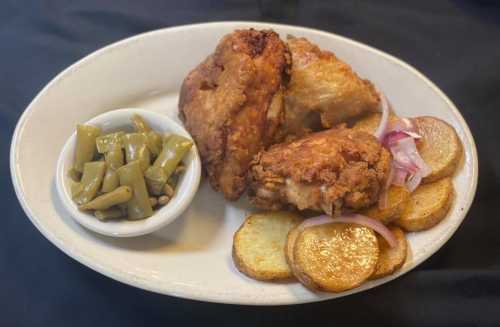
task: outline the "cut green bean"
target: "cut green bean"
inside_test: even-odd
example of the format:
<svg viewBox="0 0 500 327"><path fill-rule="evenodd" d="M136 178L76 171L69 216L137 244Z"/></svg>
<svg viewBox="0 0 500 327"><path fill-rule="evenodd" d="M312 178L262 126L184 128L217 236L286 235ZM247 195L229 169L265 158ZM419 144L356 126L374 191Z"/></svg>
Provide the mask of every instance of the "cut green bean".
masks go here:
<svg viewBox="0 0 500 327"><path fill-rule="evenodd" d="M116 172L116 170L124 164L124 158L122 149L120 144L114 144L109 147L109 151L105 153L105 159L107 166L106 174L105 174L101 191L106 193L115 190L119 185L119 178Z"/></svg>
<svg viewBox="0 0 500 327"><path fill-rule="evenodd" d="M145 133L152 131L151 127L149 125L143 118L143 117L137 114L134 114L131 119L132 122L134 126L134 129L138 132L147 132Z"/></svg>
<svg viewBox="0 0 500 327"><path fill-rule="evenodd" d="M122 148L122 139L125 134L123 131L119 131L119 132L103 135L96 138L96 143L97 151L100 153L105 153L111 150L111 147L114 146L118 145Z"/></svg>
<svg viewBox="0 0 500 327"><path fill-rule="evenodd" d="M144 175L149 192L154 195L159 195L163 194L164 186L167 181L168 180L164 171L161 167L157 167L151 166L146 171Z"/></svg>
<svg viewBox="0 0 500 327"><path fill-rule="evenodd" d="M79 172L74 168L70 168L70 170L68 172L68 177L74 182L79 183L81 179L82 174Z"/></svg>
<svg viewBox="0 0 500 327"><path fill-rule="evenodd" d="M120 208L114 207L116 208L112 208L105 210L98 210L94 211L94 216L98 219L102 221L104 221L121 218L123 215L122 211Z"/></svg>
<svg viewBox="0 0 500 327"><path fill-rule="evenodd" d="M74 200L78 205L82 205L93 200L97 193L101 185L104 175L106 168L106 163L103 161L95 161L93 162L88 162L84 164L82 178L80 182L82 189L74 198Z"/></svg>
<svg viewBox="0 0 500 327"><path fill-rule="evenodd" d="M96 146L96 140L97 136L99 136L101 132L100 128L93 126L89 125L77 124L76 143L76 147L74 169L78 172L83 172L83 167L85 163L92 161L97 151Z"/></svg>
<svg viewBox="0 0 500 327"><path fill-rule="evenodd" d="M83 187L81 182L78 182L70 181L70 189L71 195L73 199L80 195L83 190Z"/></svg>
<svg viewBox="0 0 500 327"><path fill-rule="evenodd" d="M146 133L147 141L147 145L151 153L154 157L157 157L160 153L162 149L163 142L161 134L155 131L150 131Z"/></svg>
<svg viewBox="0 0 500 327"><path fill-rule="evenodd" d="M113 191L99 196L89 202L84 204L79 207L80 210L104 210L109 208L118 204L124 203L128 201L132 198L132 191L131 187L127 186L120 186Z"/></svg>
<svg viewBox="0 0 500 327"><path fill-rule="evenodd" d="M144 172L150 165L150 152L147 146L147 138L145 134L139 133L132 133L126 134L123 138L124 145L126 156L126 162L130 163L137 160L140 164L141 171Z"/></svg>
<svg viewBox="0 0 500 327"><path fill-rule="evenodd" d="M120 185L132 187L133 192L133 196L127 203L127 207L128 219L135 220L146 218L151 216L153 212L146 187L145 181L141 170L139 161L134 161L124 166L120 167L117 171L120 181Z"/></svg>
<svg viewBox="0 0 500 327"><path fill-rule="evenodd" d="M189 151L193 144L191 140L179 135L171 135L167 141L164 145L162 150L158 157L154 162L153 167L159 167L163 169L166 175L167 180L172 174L175 170L177 166L181 161L185 154Z"/></svg>

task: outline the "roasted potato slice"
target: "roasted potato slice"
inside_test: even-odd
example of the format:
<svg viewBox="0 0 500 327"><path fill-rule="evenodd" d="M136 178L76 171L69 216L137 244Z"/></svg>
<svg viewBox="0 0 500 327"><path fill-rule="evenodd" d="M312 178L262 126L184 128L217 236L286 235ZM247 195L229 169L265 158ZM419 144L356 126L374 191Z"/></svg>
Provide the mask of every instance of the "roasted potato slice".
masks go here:
<svg viewBox="0 0 500 327"><path fill-rule="evenodd" d="M432 170L430 174L423 179L423 183L427 183L439 180L439 179L453 175L461 158L463 150L461 142L453 127L444 121L433 117L423 116L414 119L418 132L422 137L417 143L417 147L420 154L424 161L429 165Z"/></svg>
<svg viewBox="0 0 500 327"><path fill-rule="evenodd" d="M300 216L294 213L281 211L250 215L235 234L233 240L233 259L238 270L252 278L260 280L278 280L287 279L293 276L287 263L285 257L285 245L288 232L301 221Z"/></svg>
<svg viewBox="0 0 500 327"><path fill-rule="evenodd" d="M410 193L405 187L392 185L387 192L387 205L385 209L380 209L379 203L377 203L371 207L364 209L361 213L369 217L380 221L385 224L388 224L393 221L400 217L408 202L410 197Z"/></svg>
<svg viewBox="0 0 500 327"><path fill-rule="evenodd" d="M397 239L397 243L395 247L391 248L385 239L381 236L377 234L377 238L379 246L379 258L374 273L370 277L370 279L378 279L389 275L400 269L406 260L408 248L406 237L404 232L399 228L395 226L388 227Z"/></svg>
<svg viewBox="0 0 500 327"><path fill-rule="evenodd" d="M310 289L337 292L348 290L357 287L374 273L379 254L379 247L375 233L369 228L354 224L334 223L310 227L301 231L294 244L293 264L296 277Z"/></svg>
<svg viewBox="0 0 500 327"><path fill-rule="evenodd" d="M356 121L354 125L352 127L354 130L367 132L368 133L373 134L379 126L382 115L381 113L373 113L364 116L360 119ZM391 112L389 116L389 123L390 123L397 120L398 118L395 114Z"/></svg>
<svg viewBox="0 0 500 327"><path fill-rule="evenodd" d="M400 218L394 222L407 231L419 231L428 229L436 225L445 217L451 206L454 196L454 190L451 178L447 177L435 182L421 185L411 194L410 199Z"/></svg>

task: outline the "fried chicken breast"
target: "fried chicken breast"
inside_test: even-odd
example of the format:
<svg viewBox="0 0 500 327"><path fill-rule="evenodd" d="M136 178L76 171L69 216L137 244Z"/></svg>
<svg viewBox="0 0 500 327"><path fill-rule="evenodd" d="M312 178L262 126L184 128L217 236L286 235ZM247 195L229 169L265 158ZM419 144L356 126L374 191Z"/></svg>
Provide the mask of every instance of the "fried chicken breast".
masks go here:
<svg viewBox="0 0 500 327"><path fill-rule="evenodd" d="M287 44L292 56L292 64L290 81L285 96L285 133L295 135L303 135L311 130L315 131L325 128L330 128L334 125L368 112L374 112L379 111L380 99L376 90L370 81L362 79L354 72L350 66L339 59L332 53L328 51L323 51L318 47L304 38L288 37Z"/></svg>
<svg viewBox="0 0 500 327"><path fill-rule="evenodd" d="M274 145L269 150L261 152L251 164L250 183L250 200L258 208L276 210L291 204L300 210L307 209L322 211L330 215L339 213L342 208L358 209L369 206L378 200L379 193L386 180L390 167L391 155L371 134L353 130L341 127L310 134L292 142Z"/></svg>
<svg viewBox="0 0 500 327"><path fill-rule="evenodd" d="M283 110L283 88L286 81L290 58L287 48L276 33L270 30L259 31L250 29L236 31L225 36L218 45L214 53L210 55L185 78L181 90L179 102L180 117L195 140L211 185L215 190L223 192L227 200L237 200L246 188L248 167L254 155L271 143L282 118Z"/></svg>

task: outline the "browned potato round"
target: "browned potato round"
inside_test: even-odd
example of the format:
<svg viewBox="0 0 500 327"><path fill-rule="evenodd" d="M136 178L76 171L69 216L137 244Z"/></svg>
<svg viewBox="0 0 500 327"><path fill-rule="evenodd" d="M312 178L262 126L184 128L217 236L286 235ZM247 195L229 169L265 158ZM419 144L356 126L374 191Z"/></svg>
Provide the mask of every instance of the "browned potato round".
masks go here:
<svg viewBox="0 0 500 327"><path fill-rule="evenodd" d="M365 116L364 116L355 123L352 128L358 131L363 131L368 133L373 134L379 126L382 115L381 113L373 113ZM392 122L397 120L398 118L395 114L391 112L389 116L389 122Z"/></svg>
<svg viewBox="0 0 500 327"><path fill-rule="evenodd" d="M422 137L417 143L418 150L422 158L430 167L433 171L428 176L423 179L423 183L427 183L435 181L445 177L453 175L461 158L463 149L461 142L453 127L444 121L437 118L424 116L425 117L418 117L414 119L418 132Z"/></svg>
<svg viewBox="0 0 500 327"><path fill-rule="evenodd" d="M235 234L233 240L233 259L236 266L241 272L252 278L260 280L278 280L287 279L293 277L285 257L285 245L288 232L300 222L301 218L297 214L281 211L283 212L272 212L252 215L248 217L243 224Z"/></svg>
<svg viewBox="0 0 500 327"><path fill-rule="evenodd" d="M309 288L335 292L339 292L351 289L360 285L373 274L378 260L379 248L375 233L369 228L354 224L334 223L310 227L303 230L297 238L294 247L293 262L297 278Z"/></svg>
<svg viewBox="0 0 500 327"><path fill-rule="evenodd" d="M384 277L389 275L401 268L405 261L407 256L408 247L406 238L404 232L400 228L393 226L389 227L390 231L394 234L397 240L397 245L392 249L384 238L377 234L377 236L379 247L379 257L374 273L370 277L370 279L376 279Z"/></svg>
<svg viewBox="0 0 500 327"><path fill-rule="evenodd" d="M378 203L371 207L363 210L361 213L369 217L380 221L385 224L388 224L393 221L399 218L406 206L408 202L410 197L410 193L405 187L397 186L392 185L388 190L387 197L387 207L381 210Z"/></svg>
<svg viewBox="0 0 500 327"><path fill-rule="evenodd" d="M451 206L454 196L454 190L451 178L447 177L435 182L421 185L412 193L407 205L401 216L395 223L407 231L419 231L428 229L434 226L438 223L445 217Z"/></svg>

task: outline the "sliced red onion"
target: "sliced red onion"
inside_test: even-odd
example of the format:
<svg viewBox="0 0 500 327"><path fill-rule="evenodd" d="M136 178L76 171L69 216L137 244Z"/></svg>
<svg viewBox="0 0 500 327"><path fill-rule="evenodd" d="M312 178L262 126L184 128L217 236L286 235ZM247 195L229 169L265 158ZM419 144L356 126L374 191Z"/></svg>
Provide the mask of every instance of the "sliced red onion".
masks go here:
<svg viewBox="0 0 500 327"><path fill-rule="evenodd" d="M388 123L390 110L388 101L384 94L380 91L381 90L376 89L378 94L380 98L380 105L382 113L382 115L381 120L377 129L374 134L374 135L379 141L383 140L385 135Z"/></svg>
<svg viewBox="0 0 500 327"><path fill-rule="evenodd" d="M391 164L388 176L383 188L380 193L378 204L379 208L382 210L386 209L388 206L388 190L390 186L393 182L395 170L392 164Z"/></svg>
<svg viewBox="0 0 500 327"><path fill-rule="evenodd" d="M326 215L322 215L304 220L299 226L298 228L302 230L309 227L325 224L334 223L351 223L361 225L370 228L382 236L387 242L391 247L395 247L397 243L396 239L392 232L384 225L380 222L371 218L358 214L347 214L334 218Z"/></svg>
<svg viewBox="0 0 500 327"><path fill-rule="evenodd" d="M402 131L391 131L387 133L386 134L383 141L383 145L388 148L389 148L395 145L397 142L398 141L404 138L408 138L409 137L407 133Z"/></svg>
<svg viewBox="0 0 500 327"><path fill-rule="evenodd" d="M417 167L417 170L421 172L422 177L426 176L431 173L431 168L427 165L418 152L414 139L410 137L403 139L399 140L396 145L399 151L404 151L407 157L413 164L413 165Z"/></svg>
<svg viewBox="0 0 500 327"><path fill-rule="evenodd" d="M406 182L406 188L411 192L413 192L418 186L421 182L422 178L422 171L420 170L414 174L410 176Z"/></svg>
<svg viewBox="0 0 500 327"><path fill-rule="evenodd" d="M397 186L405 186L406 176L407 178L408 172L404 169L398 168L394 168L394 176L392 181L392 185L393 184Z"/></svg>

